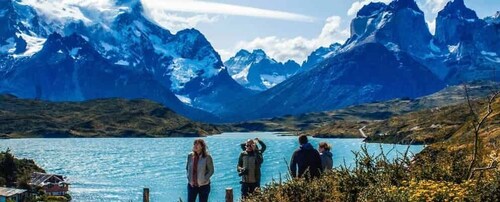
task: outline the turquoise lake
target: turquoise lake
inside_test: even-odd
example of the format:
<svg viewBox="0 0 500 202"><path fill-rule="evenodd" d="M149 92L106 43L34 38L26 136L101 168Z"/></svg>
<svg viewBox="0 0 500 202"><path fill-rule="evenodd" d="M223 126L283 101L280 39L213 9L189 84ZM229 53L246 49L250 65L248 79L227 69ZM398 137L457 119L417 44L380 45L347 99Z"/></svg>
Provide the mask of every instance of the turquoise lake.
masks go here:
<svg viewBox="0 0 500 202"><path fill-rule="evenodd" d="M185 167L187 154L190 152L194 138L163 138L159 139L141 138L111 138L89 139L10 139L0 140L0 150L4 151L9 147L17 158L31 158L49 173L54 173L64 175L70 183L70 192L75 202L110 201L142 201L142 191L144 187L150 188L151 201L164 202L186 200L187 190L187 181ZM226 133L205 138L214 161L215 172L212 178L211 186L210 201L224 201L226 187L234 188L235 199L240 197L240 186L236 168L238 157L241 150L239 144L249 138L258 137L266 143L268 149L264 154L264 162L262 166L262 184L271 182L273 178L278 180L281 174L284 180L287 169L285 161L289 161L292 153L298 146L297 137L289 136L283 136L273 133ZM349 165L353 162L353 151L359 151L363 143L362 139L325 139L309 138L315 148L320 141L325 141L331 144L335 167L345 163ZM408 148L404 145L380 144L366 144L369 152L375 154L380 153L380 146L386 151L391 159ZM424 146L411 146L409 151L415 154L422 150Z"/></svg>

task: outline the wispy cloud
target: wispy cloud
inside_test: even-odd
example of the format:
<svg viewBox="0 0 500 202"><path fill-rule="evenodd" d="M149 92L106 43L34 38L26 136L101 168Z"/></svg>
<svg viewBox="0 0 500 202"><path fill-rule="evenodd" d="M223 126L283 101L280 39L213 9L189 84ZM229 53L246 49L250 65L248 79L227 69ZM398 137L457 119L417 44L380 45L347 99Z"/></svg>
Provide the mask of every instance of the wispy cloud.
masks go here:
<svg viewBox="0 0 500 202"><path fill-rule="evenodd" d="M224 60L229 58L228 52L235 52L241 49L251 50L258 49L263 49L270 57L283 62L292 59L299 63L305 60L310 53L321 46L328 46L333 43L338 42L342 42L349 37L349 31L346 29L340 29L341 17L337 16L331 16L325 20L325 24L322 29L320 34L315 38L306 38L302 37L288 38L283 38L275 36L260 37L250 41L242 41L238 43L232 51L222 51L226 54L221 54Z"/></svg>
<svg viewBox="0 0 500 202"><path fill-rule="evenodd" d="M149 17L160 25L169 30L175 32L188 28L195 28L198 24L203 23L213 23L219 21L219 16L215 15L216 16L210 16L206 14L198 14L186 16L181 16L180 13L170 12L163 11L155 9L151 9L146 12Z"/></svg>
<svg viewBox="0 0 500 202"><path fill-rule="evenodd" d="M275 19L292 21L309 22L313 22L314 18L309 16L288 12L251 7L229 4L211 2L194 0L142 0L143 5L151 9L160 9L164 11L209 14L232 15L254 17Z"/></svg>

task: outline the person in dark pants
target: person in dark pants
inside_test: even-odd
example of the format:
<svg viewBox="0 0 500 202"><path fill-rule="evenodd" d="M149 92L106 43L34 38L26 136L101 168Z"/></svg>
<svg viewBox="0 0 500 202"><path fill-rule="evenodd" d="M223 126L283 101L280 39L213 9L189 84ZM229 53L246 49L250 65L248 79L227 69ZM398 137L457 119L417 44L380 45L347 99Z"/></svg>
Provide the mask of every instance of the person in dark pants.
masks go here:
<svg viewBox="0 0 500 202"><path fill-rule="evenodd" d="M245 150L241 152L239 158L237 168L238 173L241 178L241 194L243 198L247 197L247 196L255 191L260 185L261 172L260 171L261 165L263 162L263 158L262 153L266 150L266 145L257 138L255 140L262 146L262 150L259 150L254 140L250 139L245 143Z"/></svg>
<svg viewBox="0 0 500 202"><path fill-rule="evenodd" d="M299 138L300 147L294 152L291 158L290 170L292 177L296 178L297 177L304 177L305 172L308 171L309 175L305 175L306 179L310 179L309 176L313 178L319 177L322 170L322 165L320 155L318 151L309 143L306 135L300 135ZM296 171L298 167L298 172Z"/></svg>
<svg viewBox="0 0 500 202"><path fill-rule="evenodd" d="M198 195L199 195L199 202L207 202L209 197L210 189L210 178L214 172L213 160L209 153L208 153L206 144L203 139L196 139L193 144L192 152L188 154L186 167L188 182L188 202L195 202Z"/></svg>
<svg viewBox="0 0 500 202"><path fill-rule="evenodd" d="M255 138L254 144L256 140L256 142L260 145L260 149L258 145L255 146L256 150L258 150L262 156L265 151L266 151L267 147L265 143L258 138ZM246 149L246 144L247 142L246 141L240 144L242 151L245 151ZM257 187L260 187L260 176L259 179L257 183Z"/></svg>

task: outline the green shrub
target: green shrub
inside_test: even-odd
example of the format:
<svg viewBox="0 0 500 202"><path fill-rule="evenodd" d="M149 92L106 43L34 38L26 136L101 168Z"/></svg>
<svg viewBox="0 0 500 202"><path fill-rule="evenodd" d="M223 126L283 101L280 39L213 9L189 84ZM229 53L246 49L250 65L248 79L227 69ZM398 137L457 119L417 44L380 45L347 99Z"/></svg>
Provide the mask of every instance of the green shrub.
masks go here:
<svg viewBox="0 0 500 202"><path fill-rule="evenodd" d="M43 201L46 202L68 202L69 200L64 196L48 196L46 197L45 197Z"/></svg>
<svg viewBox="0 0 500 202"><path fill-rule="evenodd" d="M467 165L466 151L457 150L453 152L439 149L427 149L416 157L412 159L405 153L390 161L383 153L377 156L369 154L366 147L362 147L361 152L355 152L355 162L353 167L342 166L331 171L323 174L321 178L310 181L302 179L293 179L283 183L279 182L273 182L269 184L261 191L251 196L243 201L257 202L314 201L393 201L397 202L404 201L500 201L500 170L496 169L487 170L472 180L467 180L465 176Z"/></svg>

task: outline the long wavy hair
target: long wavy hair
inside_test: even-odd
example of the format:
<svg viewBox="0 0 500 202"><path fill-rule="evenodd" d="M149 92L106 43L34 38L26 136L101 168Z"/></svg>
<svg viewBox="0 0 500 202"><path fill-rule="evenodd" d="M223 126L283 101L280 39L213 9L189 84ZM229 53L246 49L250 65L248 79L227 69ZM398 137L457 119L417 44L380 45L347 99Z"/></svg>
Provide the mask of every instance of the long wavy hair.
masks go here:
<svg viewBox="0 0 500 202"><path fill-rule="evenodd" d="M193 145L198 144L202 147L201 154L204 159L208 154L208 148L205 141L202 139L196 139L195 141L194 139Z"/></svg>

